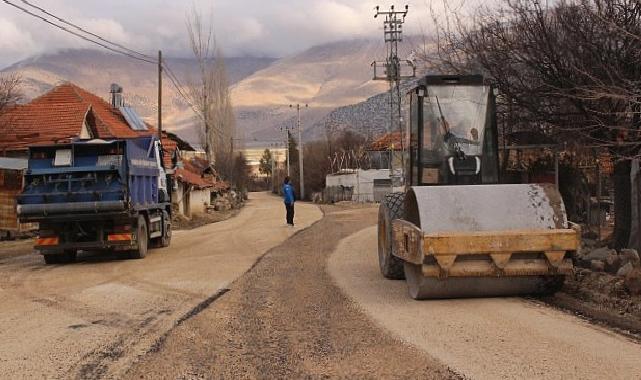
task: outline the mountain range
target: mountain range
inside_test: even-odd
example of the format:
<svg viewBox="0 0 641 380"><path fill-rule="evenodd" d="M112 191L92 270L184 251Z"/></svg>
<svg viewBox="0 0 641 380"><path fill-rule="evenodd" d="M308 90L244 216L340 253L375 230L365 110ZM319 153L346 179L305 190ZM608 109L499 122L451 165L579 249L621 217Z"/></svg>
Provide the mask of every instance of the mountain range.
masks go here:
<svg viewBox="0 0 641 380"><path fill-rule="evenodd" d="M305 140L324 138L328 131L351 128L364 135L381 132L385 128L386 114L385 95L378 95L387 90L386 82L372 80L371 62L385 57L385 46L382 42L359 39L318 45L294 55L280 59L259 57L230 57L225 59L232 90L232 99L235 109L239 134L247 145L264 145L284 137L283 128L294 128L296 124L296 110L289 105L301 104L301 123ZM88 49L75 49L40 55L16 63L0 71L7 73L19 73L23 79L23 90L26 100L32 99L64 81L70 81L108 100L110 84L116 83L123 87L126 102L137 109L140 115L156 125L157 93L157 65L130 59L124 56ZM198 135L193 114L186 103L166 78L163 83L163 126L194 144L198 144ZM195 61L184 58L164 58L167 64L183 84L194 79Z"/></svg>

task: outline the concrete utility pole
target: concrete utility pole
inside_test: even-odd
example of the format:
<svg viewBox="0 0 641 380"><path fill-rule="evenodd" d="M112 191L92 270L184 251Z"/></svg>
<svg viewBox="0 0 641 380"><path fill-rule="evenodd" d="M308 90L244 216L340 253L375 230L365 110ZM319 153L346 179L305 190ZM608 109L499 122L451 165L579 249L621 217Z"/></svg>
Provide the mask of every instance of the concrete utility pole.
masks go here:
<svg viewBox="0 0 641 380"><path fill-rule="evenodd" d="M285 151L286 159L286 163L287 175L289 178L290 174L290 161L289 156L290 158L289 151L289 130L285 125L284 129L281 125L281 131L285 130L284 131L285 143L286 153Z"/></svg>
<svg viewBox="0 0 641 380"><path fill-rule="evenodd" d="M403 41L403 25L409 9L408 5L405 5L404 10L398 12L392 4L388 11L381 11L379 6L375 6L375 13L374 18L381 16L385 16L384 25L384 39L386 44L387 56L384 62L373 61L371 65L374 71L374 80L383 80L388 81L389 85L390 123L389 132L399 131L400 135L400 144L402 153L401 158L402 165L401 172L404 170L404 162L405 150L403 138L403 129L401 121L401 91L400 87L402 79L414 78L416 74L416 68L413 62L408 60L401 61L398 56L398 43ZM394 176L392 163L394 154L394 148L390 146L390 177ZM406 72L411 68L411 73ZM405 73L402 72L405 67ZM380 73L381 68L383 72Z"/></svg>
<svg viewBox="0 0 641 380"><path fill-rule="evenodd" d="M301 105L296 103L297 117L298 141L299 159L299 168L300 198L303 199L305 198L304 181L304 170L303 145L301 127L300 113ZM306 108L309 106L305 103L304 107ZM290 109L294 107L293 105L290 105Z"/></svg>

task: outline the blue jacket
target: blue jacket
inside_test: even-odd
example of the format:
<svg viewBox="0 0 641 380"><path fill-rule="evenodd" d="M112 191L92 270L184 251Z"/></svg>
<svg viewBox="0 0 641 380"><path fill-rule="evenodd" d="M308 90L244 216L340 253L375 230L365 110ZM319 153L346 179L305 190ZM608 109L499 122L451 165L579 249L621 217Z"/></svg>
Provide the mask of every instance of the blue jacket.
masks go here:
<svg viewBox="0 0 641 380"><path fill-rule="evenodd" d="M294 189L292 185L290 184L284 184L282 190L285 204L293 204L295 201Z"/></svg>

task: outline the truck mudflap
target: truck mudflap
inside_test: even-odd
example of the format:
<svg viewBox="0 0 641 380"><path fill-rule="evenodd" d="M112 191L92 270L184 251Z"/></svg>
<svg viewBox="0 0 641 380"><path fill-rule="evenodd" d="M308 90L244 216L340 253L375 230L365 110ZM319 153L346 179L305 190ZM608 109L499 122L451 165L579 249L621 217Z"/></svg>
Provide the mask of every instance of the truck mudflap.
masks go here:
<svg viewBox="0 0 641 380"><path fill-rule="evenodd" d="M113 212L125 210L126 206L124 201L121 200L117 201L78 202L53 203L49 204L22 204L17 206L17 212L20 217L29 217L45 215L75 213L73 212L84 213Z"/></svg>
<svg viewBox="0 0 641 380"><path fill-rule="evenodd" d="M423 275L429 277L484 277L568 275L573 273L573 264L568 254L578 250L580 243L580 233L579 228L535 230L512 230L494 231L425 233L413 223L402 220L394 220L392 224L394 245L393 254L409 263L421 266Z"/></svg>

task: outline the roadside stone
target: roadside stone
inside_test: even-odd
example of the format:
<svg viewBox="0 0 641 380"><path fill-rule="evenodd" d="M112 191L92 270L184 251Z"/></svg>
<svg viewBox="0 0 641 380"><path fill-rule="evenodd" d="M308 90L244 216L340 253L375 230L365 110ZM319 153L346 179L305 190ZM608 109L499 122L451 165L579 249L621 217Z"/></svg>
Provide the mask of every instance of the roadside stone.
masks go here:
<svg viewBox="0 0 641 380"><path fill-rule="evenodd" d="M621 264L624 265L627 263L631 263L633 266L637 268L641 266L641 261L640 257L638 253L635 249L622 249L620 253L621 259Z"/></svg>
<svg viewBox="0 0 641 380"><path fill-rule="evenodd" d="M634 268L633 264L629 262L624 265L620 267L616 274L619 277L626 277Z"/></svg>
<svg viewBox="0 0 641 380"><path fill-rule="evenodd" d="M591 270L594 272L603 272L605 269L605 264L603 261L599 260L591 260Z"/></svg>
<svg viewBox="0 0 641 380"><path fill-rule="evenodd" d="M583 268L589 270L591 267L591 261L584 258L585 257L580 256L575 258L575 266L579 268Z"/></svg>
<svg viewBox="0 0 641 380"><path fill-rule="evenodd" d="M606 247L602 247L590 251L585 254L584 258L588 260L605 260L608 256L612 254L616 254L616 250L610 249Z"/></svg>
<svg viewBox="0 0 641 380"><path fill-rule="evenodd" d="M641 268L635 268L626 275L625 280L625 288L629 291L631 295L641 295Z"/></svg>
<svg viewBox="0 0 641 380"><path fill-rule="evenodd" d="M605 266L605 271L609 273L613 274L617 273L620 268L622 263L621 256L620 256L615 253L611 253L605 260L604 262Z"/></svg>
<svg viewBox="0 0 641 380"><path fill-rule="evenodd" d="M589 250L594 248L596 246L597 242L597 240L585 238L583 239L582 240L582 247L584 247Z"/></svg>

